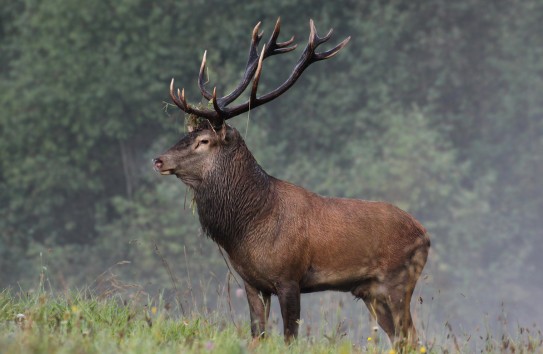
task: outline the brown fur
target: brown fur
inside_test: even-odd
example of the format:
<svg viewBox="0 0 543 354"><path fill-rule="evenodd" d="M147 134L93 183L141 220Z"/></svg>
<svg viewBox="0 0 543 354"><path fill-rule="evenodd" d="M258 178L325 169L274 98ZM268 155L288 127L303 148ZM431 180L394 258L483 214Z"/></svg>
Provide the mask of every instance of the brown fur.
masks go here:
<svg viewBox="0 0 543 354"><path fill-rule="evenodd" d="M244 280L250 311L252 336L257 337L265 333L265 325L269 312L270 295L278 295L284 326L284 333L287 340L297 335L300 315L300 293L330 290L351 292L355 297L362 299L395 345L414 344L417 338L410 311L411 296L427 258L430 242L424 227L409 214L388 203L359 200L322 197L303 188L270 176L259 166L238 132L225 124L218 132L204 123L155 160L155 168L163 174L175 174L194 190L195 199L201 224L207 235L225 249L234 268Z"/></svg>

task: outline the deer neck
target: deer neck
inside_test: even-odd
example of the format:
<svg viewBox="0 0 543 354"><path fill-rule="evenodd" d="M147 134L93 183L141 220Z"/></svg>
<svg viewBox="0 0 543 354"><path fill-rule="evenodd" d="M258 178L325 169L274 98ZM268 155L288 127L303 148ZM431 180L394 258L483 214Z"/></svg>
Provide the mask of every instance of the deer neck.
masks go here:
<svg viewBox="0 0 543 354"><path fill-rule="evenodd" d="M242 245L248 236L250 229L270 207L272 181L270 177L260 166L243 142L239 147L227 153L221 155L213 170L195 190L195 199L201 224L205 233L229 253Z"/></svg>

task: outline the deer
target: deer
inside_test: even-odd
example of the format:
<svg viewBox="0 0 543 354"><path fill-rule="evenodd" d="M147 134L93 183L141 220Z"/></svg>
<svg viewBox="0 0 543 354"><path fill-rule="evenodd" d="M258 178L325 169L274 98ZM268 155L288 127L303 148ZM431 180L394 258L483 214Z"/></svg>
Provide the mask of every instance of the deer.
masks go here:
<svg viewBox="0 0 543 354"><path fill-rule="evenodd" d="M329 290L348 292L364 302L373 317L385 332L394 346L416 345L417 337L410 310L412 294L427 259L430 243L426 229L410 214L387 202L321 196L296 185L268 175L255 159L238 130L225 121L275 99L287 91L311 64L334 57L350 41L348 37L331 49L317 53L317 48L330 39L333 29L320 38L311 19L309 40L289 77L278 87L263 95L256 95L264 59L289 52L297 48L293 37L284 42L277 42L281 23L279 18L267 43L257 50L263 34L260 30L260 21L253 29L247 64L239 85L230 93L218 98L216 86L210 92L206 86L206 50L201 63L198 82L202 96L209 102L207 106L187 104L184 89L175 91L172 78L169 92L173 103L188 115L187 133L173 146L153 161L155 170L162 175L176 175L192 192L202 230L226 252L231 265L243 280L249 308L251 334L255 341L266 335L266 323L269 316L271 296L277 296L283 321L283 334L287 343L297 337L300 319L300 294ZM246 102L232 105L251 83L251 91Z"/></svg>

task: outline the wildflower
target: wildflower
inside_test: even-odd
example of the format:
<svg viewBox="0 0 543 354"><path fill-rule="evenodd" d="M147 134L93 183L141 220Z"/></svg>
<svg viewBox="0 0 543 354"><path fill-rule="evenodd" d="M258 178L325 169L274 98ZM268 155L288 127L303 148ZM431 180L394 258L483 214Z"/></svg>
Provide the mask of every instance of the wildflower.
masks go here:
<svg viewBox="0 0 543 354"><path fill-rule="evenodd" d="M367 340L368 342L372 341L372 337L368 337Z"/></svg>
<svg viewBox="0 0 543 354"><path fill-rule="evenodd" d="M208 341L207 343L206 341L205 348L208 350L213 350L214 346L214 343L212 341Z"/></svg>
<svg viewBox="0 0 543 354"><path fill-rule="evenodd" d="M421 346L419 351L423 354L427 352L427 350L425 346Z"/></svg>
<svg viewBox="0 0 543 354"><path fill-rule="evenodd" d="M392 349L387 353L390 354L397 354L395 350L393 349Z"/></svg>
<svg viewBox="0 0 543 354"><path fill-rule="evenodd" d="M72 305L71 307L71 311L74 313L77 313L78 311L78 307L76 305Z"/></svg>
<svg viewBox="0 0 543 354"><path fill-rule="evenodd" d="M244 290L240 288L236 289L235 293L237 298L243 298L244 294Z"/></svg>
<svg viewBox="0 0 543 354"><path fill-rule="evenodd" d="M157 307L156 306L152 306L154 307L151 307L151 313L154 315L156 315L157 311Z"/></svg>

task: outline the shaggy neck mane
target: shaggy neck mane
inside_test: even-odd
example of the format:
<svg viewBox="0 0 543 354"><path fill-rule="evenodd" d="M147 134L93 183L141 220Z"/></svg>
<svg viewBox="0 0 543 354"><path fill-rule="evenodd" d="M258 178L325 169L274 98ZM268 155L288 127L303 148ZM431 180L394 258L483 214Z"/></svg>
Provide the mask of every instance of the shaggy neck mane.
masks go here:
<svg viewBox="0 0 543 354"><path fill-rule="evenodd" d="M223 154L218 154L220 160L214 162L214 168L205 177L202 182L195 190L195 199L200 220L204 232L228 252L240 244L247 235L248 228L256 222L267 209L271 195L271 178L258 164L244 142L240 141L239 145Z"/></svg>

